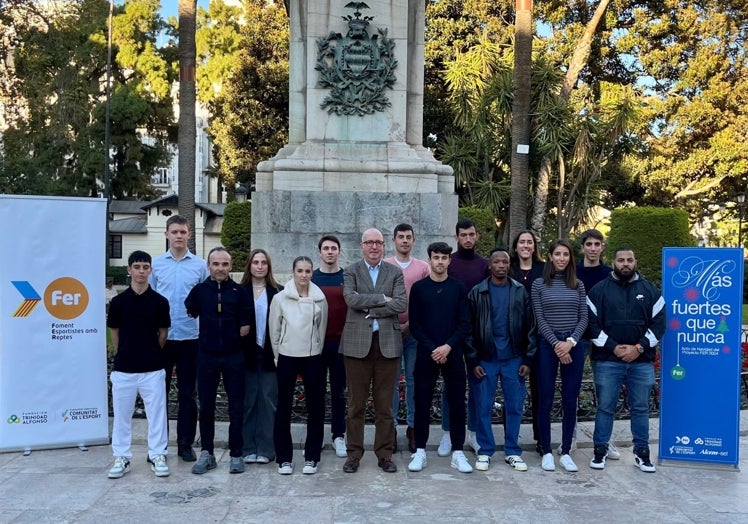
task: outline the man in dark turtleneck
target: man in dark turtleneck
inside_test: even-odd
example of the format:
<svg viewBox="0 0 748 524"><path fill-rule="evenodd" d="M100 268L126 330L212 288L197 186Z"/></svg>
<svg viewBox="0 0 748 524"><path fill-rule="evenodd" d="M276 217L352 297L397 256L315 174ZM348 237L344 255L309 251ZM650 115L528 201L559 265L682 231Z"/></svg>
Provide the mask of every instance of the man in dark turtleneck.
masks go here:
<svg viewBox="0 0 748 524"><path fill-rule="evenodd" d="M451 261L448 271L450 277L455 278L463 282L469 292L476 284L485 279L490 275L488 260L477 253L475 249L479 236L474 223L469 220L459 220L456 225L456 231L457 251L452 254Z"/></svg>
<svg viewBox="0 0 748 524"><path fill-rule="evenodd" d="M449 276L463 282L468 292L477 284L490 276L489 263L487 259L476 253L475 249L479 236L475 225L472 221L464 219L458 221L455 228L457 245L457 251L452 254L448 272ZM439 456L448 456L451 451L451 437L449 431L449 410L445 392L442 396L442 424L443 434L437 451ZM478 448L475 432L475 411L471 396L468 395L468 414L466 443L477 452Z"/></svg>

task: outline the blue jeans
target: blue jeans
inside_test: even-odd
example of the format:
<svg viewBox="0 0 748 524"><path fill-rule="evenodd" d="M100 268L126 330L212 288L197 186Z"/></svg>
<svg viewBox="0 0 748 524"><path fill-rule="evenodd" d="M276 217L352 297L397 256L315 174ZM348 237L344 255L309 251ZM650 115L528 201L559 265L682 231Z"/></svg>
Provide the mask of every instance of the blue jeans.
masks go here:
<svg viewBox="0 0 748 524"><path fill-rule="evenodd" d="M243 433L243 456L254 454L264 456L272 460L276 457L273 439L273 430L278 393L276 372L264 370L261 365L245 370L245 387Z"/></svg>
<svg viewBox="0 0 748 524"><path fill-rule="evenodd" d="M631 417L630 422L634 448L648 448L649 436L649 400L652 388L655 382L654 367L652 363L629 363L614 361L592 361L592 366L598 404L593 439L594 445L607 444L611 437L616 407L622 385L626 385L627 400L630 410Z"/></svg>
<svg viewBox="0 0 748 524"><path fill-rule="evenodd" d="M569 453L576 421L577 407L583 372L585 355L583 346L579 344L572 348L569 354L572 360L571 364L561 364L551 345L542 335L539 340L536 358L536 366L539 395L538 426L541 438L540 442L544 453L551 453L550 437L551 429L550 414L554 401L556 379L560 365L562 408L563 413L562 422L562 453ZM565 340L570 333L557 331L556 336L559 340Z"/></svg>
<svg viewBox="0 0 748 524"><path fill-rule="evenodd" d="M414 376L414 372L417 350L417 342L412 336L408 336L403 342L402 364L404 372L406 389L405 390L405 397L407 413L406 418L408 427L414 428L415 397ZM393 416L394 426L397 427L398 423L399 401L399 383L400 375L398 374L395 385L393 400Z"/></svg>
<svg viewBox="0 0 748 524"><path fill-rule="evenodd" d="M492 428L491 417L499 376L504 397L505 429L505 442L504 447L505 455L522 455L522 450L518 443L519 432L524 411L524 403L526 392L524 377L519 375L519 369L522 364L522 357L501 360L481 361L480 365L487 375L478 380L471 371L467 374L469 385L475 404L477 424L475 428L480 455L493 456L496 446Z"/></svg>

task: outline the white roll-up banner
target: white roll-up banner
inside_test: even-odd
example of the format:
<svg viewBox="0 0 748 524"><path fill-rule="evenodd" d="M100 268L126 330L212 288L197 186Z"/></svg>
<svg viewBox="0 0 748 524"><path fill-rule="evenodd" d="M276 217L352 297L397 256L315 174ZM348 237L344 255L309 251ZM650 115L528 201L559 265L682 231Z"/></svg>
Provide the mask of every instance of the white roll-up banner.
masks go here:
<svg viewBox="0 0 748 524"><path fill-rule="evenodd" d="M106 201L98 198L80 198L0 195L0 452L108 444L108 417L105 312Z"/></svg>

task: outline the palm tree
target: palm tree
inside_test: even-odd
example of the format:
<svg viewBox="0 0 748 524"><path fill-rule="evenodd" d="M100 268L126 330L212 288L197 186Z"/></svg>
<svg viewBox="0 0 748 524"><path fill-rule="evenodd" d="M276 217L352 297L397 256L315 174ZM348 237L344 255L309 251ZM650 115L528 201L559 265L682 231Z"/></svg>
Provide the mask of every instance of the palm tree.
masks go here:
<svg viewBox="0 0 748 524"><path fill-rule="evenodd" d="M571 93L577 82L581 71L589 59L592 40L606 10L610 0L601 0L592 17L586 25L584 32L576 46L562 85L560 96L563 101L568 103ZM531 229L542 237L544 229L551 173L554 156L544 155L541 161L541 166L538 175L534 205L531 221Z"/></svg>
<svg viewBox="0 0 748 524"><path fill-rule="evenodd" d="M196 16L197 0L178 0L178 6L179 28L178 32L179 84L178 161L178 177L179 195L178 204L179 214L185 217L189 222L192 233L189 247L192 252L196 252L195 241L195 186L196 144L196 117L195 112L196 94Z"/></svg>
<svg viewBox="0 0 748 524"><path fill-rule="evenodd" d="M509 239L514 238L519 231L526 229L529 194L529 149L531 124L530 117L532 62L532 0L516 0L515 41L513 84L514 100L512 109L511 154L511 189L509 219Z"/></svg>

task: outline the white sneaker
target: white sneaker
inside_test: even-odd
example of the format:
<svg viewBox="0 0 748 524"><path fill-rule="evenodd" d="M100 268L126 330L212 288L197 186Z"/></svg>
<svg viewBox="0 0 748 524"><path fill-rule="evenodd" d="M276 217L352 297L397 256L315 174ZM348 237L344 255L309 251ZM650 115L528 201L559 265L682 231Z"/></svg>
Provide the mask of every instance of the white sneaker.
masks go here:
<svg viewBox="0 0 748 524"><path fill-rule="evenodd" d="M255 454L251 454L244 456L243 460L245 464L256 463L257 461L257 455Z"/></svg>
<svg viewBox="0 0 748 524"><path fill-rule="evenodd" d="M510 455L505 457L505 462L518 471L527 471L528 468L526 463L523 460L521 456L517 455Z"/></svg>
<svg viewBox="0 0 748 524"><path fill-rule="evenodd" d="M261 464L267 464L271 461L270 460L268 457L260 455L259 454L256 458L256 463Z"/></svg>
<svg viewBox="0 0 748 524"><path fill-rule="evenodd" d="M167 463L165 455L157 455L152 459L151 464L151 468L154 473L156 477L164 477L169 476L170 472Z"/></svg>
<svg viewBox="0 0 748 524"><path fill-rule="evenodd" d="M343 458L347 457L347 447L344 438L338 437L333 440L333 448L334 446L336 457Z"/></svg>
<svg viewBox="0 0 748 524"><path fill-rule="evenodd" d="M115 457L114 463L108 472L108 478L113 479L117 479L123 477L130 469L130 461L125 457Z"/></svg>
<svg viewBox="0 0 748 524"><path fill-rule="evenodd" d="M451 467L455 469L462 473L471 473L473 470L466 457L462 451L454 451L452 454Z"/></svg>
<svg viewBox="0 0 748 524"><path fill-rule="evenodd" d="M487 455L478 455L475 464L475 469L481 471L488 471L490 464L490 457Z"/></svg>
<svg viewBox="0 0 748 524"><path fill-rule="evenodd" d="M478 444L476 432L468 431L466 439L466 444L473 450L476 455L479 453L480 447Z"/></svg>
<svg viewBox="0 0 748 524"><path fill-rule="evenodd" d="M621 454L619 449L614 445L611 443L608 444L608 449L607 458L610 459L614 460L618 460L621 458Z"/></svg>
<svg viewBox="0 0 748 524"><path fill-rule="evenodd" d="M408 470L413 472L417 472L422 470L427 464L427 460L426 456L425 449L417 449L416 453L412 454L411 457L412 459L408 466Z"/></svg>
<svg viewBox="0 0 748 524"><path fill-rule="evenodd" d="M289 475L293 474L294 464L291 462L283 462L278 468L278 473L282 475Z"/></svg>
<svg viewBox="0 0 748 524"><path fill-rule="evenodd" d="M569 454L565 454L561 456L560 461L561 466L568 472L577 472L578 468Z"/></svg>
<svg viewBox="0 0 748 524"><path fill-rule="evenodd" d="M577 442L576 438L574 438L571 443L570 452L576 451L577 449ZM562 445L560 443L556 450L558 455L560 456L563 454Z"/></svg>
<svg viewBox="0 0 748 524"><path fill-rule="evenodd" d="M555 464L554 459L552 453L547 453L543 455L541 466L543 470L548 471L555 471Z"/></svg>
<svg viewBox="0 0 748 524"><path fill-rule="evenodd" d="M305 461L305 464L302 471L303 474L311 475L316 473L318 468L318 463L314 461Z"/></svg>
<svg viewBox="0 0 748 524"><path fill-rule="evenodd" d="M439 445L437 451L438 456L443 457L449 456L452 450L451 438L449 430L443 433L443 434Z"/></svg>

